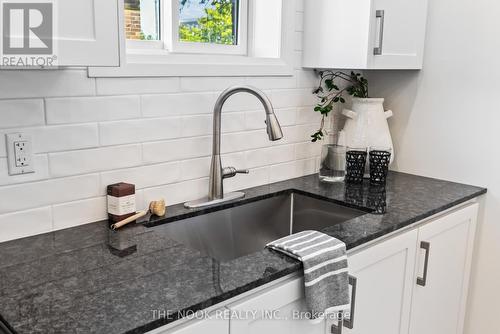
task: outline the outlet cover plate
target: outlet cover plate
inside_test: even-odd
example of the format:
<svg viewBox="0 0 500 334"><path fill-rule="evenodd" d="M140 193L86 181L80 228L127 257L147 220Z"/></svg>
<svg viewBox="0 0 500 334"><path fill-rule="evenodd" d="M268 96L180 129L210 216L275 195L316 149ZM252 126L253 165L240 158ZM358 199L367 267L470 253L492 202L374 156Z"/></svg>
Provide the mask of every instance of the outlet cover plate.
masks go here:
<svg viewBox="0 0 500 334"><path fill-rule="evenodd" d="M33 157L32 150L32 140L30 135L21 133L15 133L11 134L6 134L6 140L8 161L8 165L9 175L17 175L30 173L34 173Z"/></svg>

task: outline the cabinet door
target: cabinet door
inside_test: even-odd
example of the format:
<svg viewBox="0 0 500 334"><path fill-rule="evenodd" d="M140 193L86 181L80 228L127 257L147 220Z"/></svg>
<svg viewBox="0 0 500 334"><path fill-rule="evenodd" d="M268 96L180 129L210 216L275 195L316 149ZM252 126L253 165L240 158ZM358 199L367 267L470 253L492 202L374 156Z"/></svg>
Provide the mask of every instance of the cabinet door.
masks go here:
<svg viewBox="0 0 500 334"><path fill-rule="evenodd" d="M231 318L230 323L230 334L262 334L266 333L279 334L325 334L325 321L313 325L309 320L294 316L294 312L306 311L304 296L304 287L303 278L296 278L264 291L243 301L230 305L229 308L233 314L239 314L240 319ZM246 312L254 312L254 314L249 314Z"/></svg>
<svg viewBox="0 0 500 334"><path fill-rule="evenodd" d="M366 69L368 64L368 49L371 44L369 35L370 27L370 0L317 0L309 1L305 0L304 5L304 19L303 54L302 63L303 67L310 68L359 69Z"/></svg>
<svg viewBox="0 0 500 334"><path fill-rule="evenodd" d="M58 58L58 66L119 66L119 49L118 0L55 0L55 4L56 18L55 23L57 27L55 31L56 46L55 53Z"/></svg>
<svg viewBox="0 0 500 334"><path fill-rule="evenodd" d="M210 314L210 315L207 319L197 320L189 320L183 324L172 328L166 329L160 328L147 333L150 334L201 334L199 333L208 334L229 334L229 321L222 316L216 316L217 312L222 315L225 309L221 309Z"/></svg>
<svg viewBox="0 0 500 334"><path fill-rule="evenodd" d="M369 50L370 55L368 67L374 69L418 69L422 68L427 12L427 0L372 0L371 36L372 46Z"/></svg>
<svg viewBox="0 0 500 334"><path fill-rule="evenodd" d="M417 276L414 285L413 300L411 320L411 334L457 334L462 333L472 254L475 231L478 204L473 204L460 210L451 213L424 226L419 229L419 246L421 246L419 257L417 261Z"/></svg>
<svg viewBox="0 0 500 334"><path fill-rule="evenodd" d="M414 230L380 243L350 257L349 258L350 274L356 281L355 287L356 291L351 300L351 321L345 322L342 333L348 333L365 334L369 333L380 334L393 334L408 333L414 265L416 253L417 231ZM339 329L333 329L332 333L340 333Z"/></svg>

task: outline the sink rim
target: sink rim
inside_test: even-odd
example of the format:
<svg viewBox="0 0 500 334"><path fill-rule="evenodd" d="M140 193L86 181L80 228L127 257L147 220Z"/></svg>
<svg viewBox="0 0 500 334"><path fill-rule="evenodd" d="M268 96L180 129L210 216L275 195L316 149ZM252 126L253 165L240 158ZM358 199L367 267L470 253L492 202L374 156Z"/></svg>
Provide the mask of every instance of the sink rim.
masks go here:
<svg viewBox="0 0 500 334"><path fill-rule="evenodd" d="M138 222L147 228L151 228L174 222L228 209L241 206L278 196L296 194L338 205L343 207L357 210L370 214L374 212L375 210L342 201L315 194L305 191L293 188L282 190L280 190L247 198L245 197L231 201L211 206L193 209L185 209L183 203L167 206L167 216L159 217L151 216L148 221L142 222ZM169 208L172 209L176 208L183 209L184 212L168 216Z"/></svg>

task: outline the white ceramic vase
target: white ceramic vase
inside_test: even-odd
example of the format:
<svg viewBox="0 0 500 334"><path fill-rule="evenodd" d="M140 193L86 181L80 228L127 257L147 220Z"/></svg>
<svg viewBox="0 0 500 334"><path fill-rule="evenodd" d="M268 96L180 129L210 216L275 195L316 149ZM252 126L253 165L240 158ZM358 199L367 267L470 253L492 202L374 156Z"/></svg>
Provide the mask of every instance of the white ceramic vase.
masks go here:
<svg viewBox="0 0 500 334"><path fill-rule="evenodd" d="M353 98L352 110L344 109L342 113L347 119L343 130L345 138L345 145L352 147L369 147L373 146L384 147L390 147L392 150L391 163L394 159L394 150L391 136L388 125L387 119L393 115L391 110L385 111L383 106L384 98Z"/></svg>

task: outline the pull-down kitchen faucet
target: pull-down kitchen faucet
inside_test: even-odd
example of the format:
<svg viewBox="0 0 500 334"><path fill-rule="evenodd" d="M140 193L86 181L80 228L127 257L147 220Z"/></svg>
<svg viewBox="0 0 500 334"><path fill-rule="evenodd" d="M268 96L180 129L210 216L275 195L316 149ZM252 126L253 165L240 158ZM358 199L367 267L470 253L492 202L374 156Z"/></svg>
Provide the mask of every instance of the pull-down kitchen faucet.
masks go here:
<svg viewBox="0 0 500 334"><path fill-rule="evenodd" d="M266 113L266 124L269 140L274 141L281 139L283 136L281 128L271 103L268 97L263 92L256 88L249 86L235 86L227 89L221 93L215 104L213 118L213 140L212 157L210 170L209 189L208 197L196 201L184 203L187 208L193 208L211 205L244 197L244 192L235 192L224 195L223 188L223 179L233 177L238 173L249 173L249 170L239 170L233 167L222 168L220 153L221 139L221 116L223 105L229 97L237 93L242 92L250 93L259 99L263 105Z"/></svg>

